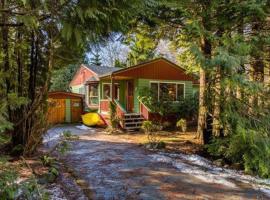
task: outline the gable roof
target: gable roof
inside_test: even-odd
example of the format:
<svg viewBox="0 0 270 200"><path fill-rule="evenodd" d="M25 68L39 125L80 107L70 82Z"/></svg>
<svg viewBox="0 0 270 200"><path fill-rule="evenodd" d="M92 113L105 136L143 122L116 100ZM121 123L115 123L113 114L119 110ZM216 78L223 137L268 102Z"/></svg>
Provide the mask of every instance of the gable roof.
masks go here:
<svg viewBox="0 0 270 200"><path fill-rule="evenodd" d="M186 73L186 70L182 68L176 64L162 57L160 58L158 58L145 62L129 67L125 68L122 68L116 71L109 72L105 74L99 75L100 78L105 78L114 75L126 75L131 73L134 72L135 69L136 71L135 75L139 76L144 75L142 74L147 72L143 69L145 69L154 64L155 63L166 63L175 71L170 70L172 74L173 75L177 75L175 74L176 72L179 76L179 73L181 73L181 77L185 80L189 80L195 82L196 82L196 78L191 75ZM155 66L154 71L150 74L153 74L157 72L157 69L159 72L161 68L158 68L161 66ZM158 73L162 73L164 72L160 72ZM149 69L148 72L149 74Z"/></svg>
<svg viewBox="0 0 270 200"><path fill-rule="evenodd" d="M84 66L98 75L100 75L113 72L121 69L122 68L113 67L101 66L93 65L89 65L83 64Z"/></svg>

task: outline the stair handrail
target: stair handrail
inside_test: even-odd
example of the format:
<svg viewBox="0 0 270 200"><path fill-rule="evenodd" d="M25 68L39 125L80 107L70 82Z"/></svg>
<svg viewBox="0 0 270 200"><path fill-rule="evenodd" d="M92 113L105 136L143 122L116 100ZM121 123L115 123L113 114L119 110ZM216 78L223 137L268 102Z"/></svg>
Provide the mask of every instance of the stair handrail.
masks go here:
<svg viewBox="0 0 270 200"><path fill-rule="evenodd" d="M147 110L149 112L151 112L151 109L143 103L141 99L139 97L138 99L139 103L143 105Z"/></svg>
<svg viewBox="0 0 270 200"><path fill-rule="evenodd" d="M127 112L120 103L117 99L114 99L114 101L119 108L120 108L123 113L127 113Z"/></svg>

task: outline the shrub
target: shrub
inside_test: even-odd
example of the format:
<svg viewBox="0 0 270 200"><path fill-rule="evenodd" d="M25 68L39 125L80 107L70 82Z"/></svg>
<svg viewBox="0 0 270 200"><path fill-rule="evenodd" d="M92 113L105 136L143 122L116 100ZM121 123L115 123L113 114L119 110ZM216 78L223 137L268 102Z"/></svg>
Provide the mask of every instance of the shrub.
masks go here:
<svg viewBox="0 0 270 200"><path fill-rule="evenodd" d="M198 98L198 93L194 93L196 94L186 96L186 97L182 99L176 103L174 104L173 111L175 114L176 112L179 118L192 119L196 119L198 114L199 101Z"/></svg>
<svg viewBox="0 0 270 200"><path fill-rule="evenodd" d="M215 157L224 158L232 163L237 163L241 164L244 168L245 172L258 175L265 178L270 178L270 138L256 131L244 129L238 126L236 132L224 138L212 138L211 143L206 146L207 150L211 155Z"/></svg>
<svg viewBox="0 0 270 200"><path fill-rule="evenodd" d="M187 128L187 123L185 119L181 118L180 121L179 119L176 125L178 128L181 128L182 132L186 132Z"/></svg>
<svg viewBox="0 0 270 200"><path fill-rule="evenodd" d="M117 128L119 123L119 120L117 116L116 109L117 108L115 103L111 101L110 102L110 122L113 129Z"/></svg>
<svg viewBox="0 0 270 200"><path fill-rule="evenodd" d="M198 93L193 94L186 97L176 102L171 103L173 102L170 96L166 95L162 97L159 101L156 97L156 95L151 89L147 88L144 88L139 91L139 98L152 112L160 114L162 116L173 113L176 113L178 118L192 119L196 119L197 115L199 102L198 97Z"/></svg>
<svg viewBox="0 0 270 200"><path fill-rule="evenodd" d="M0 200L23 199L45 199L46 195L44 191L37 183L36 179L33 177L31 177L24 181L19 183L18 180L18 172L13 168L15 167L11 166L6 157L0 157Z"/></svg>
<svg viewBox="0 0 270 200"><path fill-rule="evenodd" d="M148 141L151 143L158 143L157 131L158 131L162 130L162 126L155 124L150 121L144 121L141 128L143 129L148 136Z"/></svg>

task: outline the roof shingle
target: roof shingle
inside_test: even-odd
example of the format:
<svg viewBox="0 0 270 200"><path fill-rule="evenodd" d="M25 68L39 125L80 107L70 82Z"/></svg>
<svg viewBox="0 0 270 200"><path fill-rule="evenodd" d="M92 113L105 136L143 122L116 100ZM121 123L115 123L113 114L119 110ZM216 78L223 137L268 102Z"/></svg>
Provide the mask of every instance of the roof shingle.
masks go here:
<svg viewBox="0 0 270 200"><path fill-rule="evenodd" d="M122 68L112 67L102 66L92 65L88 65L84 64L84 66L96 73L98 75L100 75L116 71Z"/></svg>

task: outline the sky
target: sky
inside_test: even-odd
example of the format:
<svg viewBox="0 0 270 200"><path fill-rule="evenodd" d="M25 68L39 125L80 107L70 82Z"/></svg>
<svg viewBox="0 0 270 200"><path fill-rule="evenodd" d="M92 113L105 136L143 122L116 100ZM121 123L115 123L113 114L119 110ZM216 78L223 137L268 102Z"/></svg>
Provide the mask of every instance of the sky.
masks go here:
<svg viewBox="0 0 270 200"><path fill-rule="evenodd" d="M92 59L94 54L99 53L102 63L103 66L107 66L111 67L115 64L115 59L119 59L120 61L125 62L127 58L128 54L130 50L128 46L123 43L121 39L121 35L116 35L108 40L108 41L104 42L104 44L92 47L92 51L88 52L87 55L88 59ZM169 41L165 40L160 40L158 45L155 51L155 54L166 58L172 61L172 62L176 62L177 61L176 56L176 52L173 52L169 47Z"/></svg>

